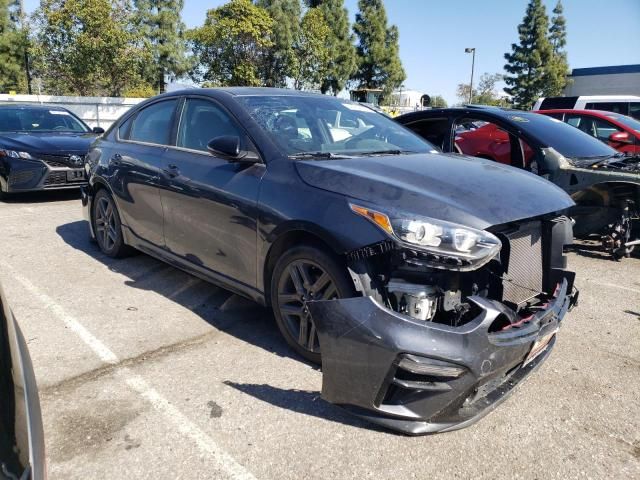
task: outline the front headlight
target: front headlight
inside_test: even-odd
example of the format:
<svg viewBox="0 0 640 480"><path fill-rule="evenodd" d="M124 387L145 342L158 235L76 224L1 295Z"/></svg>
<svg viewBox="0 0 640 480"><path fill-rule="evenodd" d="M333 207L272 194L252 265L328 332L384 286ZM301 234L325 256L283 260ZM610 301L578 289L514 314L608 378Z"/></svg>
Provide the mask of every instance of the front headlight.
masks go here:
<svg viewBox="0 0 640 480"><path fill-rule="evenodd" d="M420 251L425 252L424 258L420 257L420 262L436 268L454 269L463 271L477 269L488 262L497 255L502 246L500 240L491 233L445 221L424 217L413 216L409 217L400 216L392 218L383 213L366 207L350 204L352 211L363 216L377 225L390 235L407 246L411 246Z"/></svg>
<svg viewBox="0 0 640 480"><path fill-rule="evenodd" d="M28 159L32 158L30 154L26 152L22 152L11 150L0 149L0 157L5 156L3 157L20 158Z"/></svg>

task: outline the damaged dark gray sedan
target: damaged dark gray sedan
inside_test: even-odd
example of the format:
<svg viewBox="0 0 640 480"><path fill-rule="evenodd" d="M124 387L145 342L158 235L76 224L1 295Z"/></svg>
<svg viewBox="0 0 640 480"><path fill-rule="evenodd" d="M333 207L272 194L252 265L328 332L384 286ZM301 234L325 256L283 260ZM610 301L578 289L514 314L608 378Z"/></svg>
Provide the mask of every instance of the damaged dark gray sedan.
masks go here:
<svg viewBox="0 0 640 480"><path fill-rule="evenodd" d="M578 299L562 248L572 240L572 223L563 213L575 203L557 186L532 174L493 162L442 153L408 130L364 106L330 97L273 89L230 88L176 92L156 97L136 107L95 143L88 156L89 186L82 192L91 231L105 255L124 256L132 247L271 307L279 327L289 345L307 359L322 363L324 398L378 424L414 435L463 427L485 415L550 354L562 318Z"/></svg>

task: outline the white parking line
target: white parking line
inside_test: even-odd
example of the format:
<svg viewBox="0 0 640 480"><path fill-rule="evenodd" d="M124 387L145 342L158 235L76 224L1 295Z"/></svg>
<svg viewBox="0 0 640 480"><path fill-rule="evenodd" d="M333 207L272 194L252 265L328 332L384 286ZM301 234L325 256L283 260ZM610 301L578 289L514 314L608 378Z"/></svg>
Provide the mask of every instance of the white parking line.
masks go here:
<svg viewBox="0 0 640 480"><path fill-rule="evenodd" d="M254 476L225 451L208 435L192 422L179 410L141 377L133 372L127 367L117 370L117 375L131 388L150 403L156 410L162 414L184 435L192 439L203 453L210 455L221 471L225 472L230 478L240 480L257 480ZM117 356L111 350L89 331L76 319L67 313L63 307L57 303L28 279L17 272L6 263L1 267L5 270L10 270L13 279L20 283L27 291L40 300L45 307L56 317L60 320L84 342L103 362L114 365L120 362Z"/></svg>
<svg viewBox="0 0 640 480"><path fill-rule="evenodd" d="M591 279L586 279L588 282L601 286L618 289L624 290L640 294L640 290L624 286L609 283L596 281Z"/></svg>

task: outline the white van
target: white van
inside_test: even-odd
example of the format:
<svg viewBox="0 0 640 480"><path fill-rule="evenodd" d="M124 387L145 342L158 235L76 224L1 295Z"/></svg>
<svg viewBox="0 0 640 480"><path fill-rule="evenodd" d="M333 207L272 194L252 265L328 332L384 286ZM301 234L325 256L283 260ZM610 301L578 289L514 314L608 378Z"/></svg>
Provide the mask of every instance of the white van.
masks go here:
<svg viewBox="0 0 640 480"><path fill-rule="evenodd" d="M640 96L610 95L602 96L583 96L561 97L554 97L540 98L534 105L533 110L569 109L580 110L600 110L609 111L630 116L640 120Z"/></svg>

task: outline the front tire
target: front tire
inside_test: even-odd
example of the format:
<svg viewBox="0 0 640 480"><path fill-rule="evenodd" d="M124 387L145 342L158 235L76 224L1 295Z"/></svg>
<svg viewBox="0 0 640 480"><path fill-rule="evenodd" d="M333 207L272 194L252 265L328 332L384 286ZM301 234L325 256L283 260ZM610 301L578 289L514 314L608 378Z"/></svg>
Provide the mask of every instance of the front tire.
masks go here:
<svg viewBox="0 0 640 480"><path fill-rule="evenodd" d="M104 189L100 189L94 197L92 217L94 231L99 248L105 254L113 258L121 258L131 254L131 248L124 243L121 220L113 197Z"/></svg>
<svg viewBox="0 0 640 480"><path fill-rule="evenodd" d="M271 302L277 325L289 346L305 359L317 364L321 363L320 347L316 330L306 304L309 300L328 300L352 297L356 295L353 283L345 268L335 256L313 246L298 246L284 253L277 262L273 272L271 284Z"/></svg>

